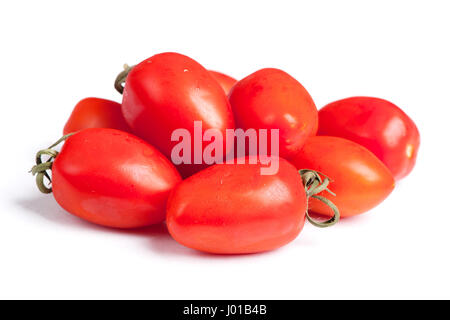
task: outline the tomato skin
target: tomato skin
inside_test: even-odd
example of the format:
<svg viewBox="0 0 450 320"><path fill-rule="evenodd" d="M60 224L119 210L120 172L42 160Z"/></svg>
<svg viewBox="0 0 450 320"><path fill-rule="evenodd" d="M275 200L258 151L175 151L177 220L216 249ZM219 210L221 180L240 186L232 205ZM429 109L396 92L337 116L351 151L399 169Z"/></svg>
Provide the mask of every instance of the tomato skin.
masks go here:
<svg viewBox="0 0 450 320"><path fill-rule="evenodd" d="M69 137L65 142L52 167L52 188L55 199L65 210L87 221L108 227L125 228L141 227L161 222L165 219L165 206L170 191L181 179L174 166L158 151L144 141L128 133L112 129L93 128L80 131Z"/></svg>
<svg viewBox="0 0 450 320"><path fill-rule="evenodd" d="M259 70L236 83L229 94L229 98L235 117L237 127L245 129L279 129L280 143L279 155L288 159L300 150L307 138L316 134L318 123L318 116L316 107L310 95L298 81L282 70L269 68Z"/></svg>
<svg viewBox="0 0 450 320"><path fill-rule="evenodd" d="M300 175L294 166L280 158L278 174L272 175L260 175L261 164L223 164L214 165L190 177L182 182L174 189L169 198L167 208L167 227L174 239L187 247L210 253L223 254L239 254L260 252L275 249L295 239L303 227L305 219L306 203L306 196Z"/></svg>
<svg viewBox="0 0 450 320"><path fill-rule="evenodd" d="M217 129L225 136L225 129L234 129L234 120L230 105L224 91L208 70L192 59L183 55L171 52L158 54L136 65L128 75L123 93L122 112L127 122L136 134L157 148L170 159L172 149L179 141L171 141L171 135L175 129L183 128L188 130L194 137L194 121L202 121L202 134L208 129ZM205 164L184 164L176 165L181 174L186 177L206 167ZM202 149L209 143L203 143ZM190 148L193 150L193 140ZM224 139L223 144L226 152Z"/></svg>
<svg viewBox="0 0 450 320"><path fill-rule="evenodd" d="M394 187L395 182L388 168L374 155L370 151L356 143L339 137L317 136L308 139L303 148L291 161L297 168L316 170L328 176L332 180L329 189L337 195L332 197L326 190L319 194L326 197L334 203L339 209L341 217L348 217L366 212L380 203L390 194ZM311 198L309 202L309 211L330 217L332 213L328 207L316 199Z"/></svg>
<svg viewBox="0 0 450 320"><path fill-rule="evenodd" d="M130 128L123 117L121 110L121 106L119 103L109 100L98 98L90 97L82 100L77 103L64 127L63 132L64 135L88 128L110 128L130 132Z"/></svg>
<svg viewBox="0 0 450 320"><path fill-rule="evenodd" d="M420 143L420 134L414 122L398 107L392 103L383 99L368 97L353 97L329 103L319 111L319 128L318 135L324 135L341 137L358 143L370 150L388 167L397 181L409 174L414 167Z"/></svg>
<svg viewBox="0 0 450 320"><path fill-rule="evenodd" d="M217 82L219 83L227 95L229 95L228 94L233 86L237 83L237 80L227 75L220 72L209 70L209 71Z"/></svg>

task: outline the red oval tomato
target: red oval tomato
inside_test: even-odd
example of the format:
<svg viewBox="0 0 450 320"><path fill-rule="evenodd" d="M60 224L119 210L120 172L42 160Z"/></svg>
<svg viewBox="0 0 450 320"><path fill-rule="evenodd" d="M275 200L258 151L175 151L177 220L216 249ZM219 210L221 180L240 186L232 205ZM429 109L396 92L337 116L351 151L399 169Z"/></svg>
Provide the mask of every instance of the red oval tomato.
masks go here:
<svg viewBox="0 0 450 320"><path fill-rule="evenodd" d="M73 214L88 221L105 226L121 228L127 228L140 227L161 222L165 219L165 208L168 195L171 190L181 179L174 166L157 150L142 140L128 133L119 130L94 128L82 130L68 138L54 161L52 168L52 188L55 199L64 209Z"/></svg>
<svg viewBox="0 0 450 320"><path fill-rule="evenodd" d="M219 83L225 92L227 95L231 89L237 81L237 80L227 75L220 72L209 70L209 71L217 82Z"/></svg>
<svg viewBox="0 0 450 320"><path fill-rule="evenodd" d="M227 254L253 253L275 249L293 240L299 233L304 225L306 206L306 196L301 177L296 168L284 159L280 159L278 173L271 175L260 175L261 164L249 164L248 159L246 164L217 164L202 171L181 182L172 192L167 204L167 227L174 239L185 246L210 253Z"/></svg>
<svg viewBox="0 0 450 320"><path fill-rule="evenodd" d="M182 128L188 130L193 138L194 134L194 121L202 121L202 134L208 129L217 129L224 135L227 128L234 129L234 120L227 97L219 84L205 68L187 56L175 53L162 53L154 56L136 65L129 73L125 84L123 96L122 111L127 122L135 133L156 147L170 159L173 147L180 142L171 140L171 136L174 130ZM206 164L189 164L183 163L177 166L183 176L187 176L204 168ZM193 139L191 139L191 151L194 146ZM202 150L206 147L207 143L202 143ZM226 143L224 139L223 144L225 150ZM192 150L192 163L194 163Z"/></svg>
<svg viewBox="0 0 450 320"><path fill-rule="evenodd" d="M64 135L88 128L110 128L130 132L130 128L125 121L121 111L121 105L116 102L104 99L90 97L82 100L75 106L63 130Z"/></svg>
<svg viewBox="0 0 450 320"><path fill-rule="evenodd" d="M332 197L325 191L319 194L329 198L339 209L341 217L353 216L367 211L379 204L390 194L394 187L395 183L391 173L381 161L367 149L351 141L337 137L317 136L308 139L301 151L290 160L298 169L309 169L321 172L329 177L333 181L329 189L337 195ZM322 215L331 216L331 210L317 199L309 199L309 210Z"/></svg>
<svg viewBox="0 0 450 320"><path fill-rule="evenodd" d="M398 180L408 175L414 167L420 142L420 136L417 128L413 121L399 108L390 102L379 98L363 97L353 97L330 103L319 111L319 128L318 135L322 135L342 137L360 144L374 153L390 170L396 180Z"/></svg>
<svg viewBox="0 0 450 320"><path fill-rule="evenodd" d="M310 95L300 83L288 74L281 70L269 68L260 70L239 81L232 89L229 95L229 99L235 116L236 126L245 129L279 129L279 153L281 157L289 158L299 151L308 137L316 134L318 123L317 109Z"/></svg>

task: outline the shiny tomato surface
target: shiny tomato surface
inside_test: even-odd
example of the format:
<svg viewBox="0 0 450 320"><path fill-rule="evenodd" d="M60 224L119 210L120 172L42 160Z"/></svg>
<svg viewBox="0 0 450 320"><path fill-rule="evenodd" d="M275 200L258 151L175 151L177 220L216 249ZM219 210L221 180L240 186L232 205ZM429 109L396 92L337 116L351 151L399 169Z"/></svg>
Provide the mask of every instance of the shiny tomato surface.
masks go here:
<svg viewBox="0 0 450 320"><path fill-rule="evenodd" d="M219 83L225 92L227 95L231 89L237 81L237 80L227 75L220 72L210 70L210 72L213 76L215 80Z"/></svg>
<svg viewBox="0 0 450 320"><path fill-rule="evenodd" d="M295 79L284 71L278 69L268 68L259 70L236 83L229 94L229 98L235 117L237 127L245 129L279 129L279 153L281 157L289 158L299 151L307 138L316 134L318 123L317 110L312 98L303 86Z"/></svg>
<svg viewBox="0 0 450 320"><path fill-rule="evenodd" d="M179 184L172 192L167 205L167 224L170 234L180 243L191 248L211 253L224 254L236 254L260 252L274 249L286 244L296 238L304 225L306 205L306 196L300 175L294 166L285 160L280 158L278 173L271 175L261 175L261 164L225 164L218 164L210 167L190 177Z"/></svg>
<svg viewBox="0 0 450 320"><path fill-rule="evenodd" d="M167 197L172 189L181 179L174 166L156 149L144 141L128 133L112 129L96 129L82 130L69 137L65 142L52 167L52 188L55 199L65 210L85 220L104 226L122 228L141 227L161 222L165 219L165 212Z"/></svg>
<svg viewBox="0 0 450 320"><path fill-rule="evenodd" d="M123 116L121 110L121 106L119 103L109 100L91 97L82 100L76 105L64 127L63 134L73 133L86 128L110 128L130 132L130 129Z"/></svg>
<svg viewBox="0 0 450 320"><path fill-rule="evenodd" d="M187 129L191 135L191 164L183 163L176 166L183 176L188 176L206 167L205 163L194 164L194 121L201 121L202 127L201 135L208 129L217 129L225 137L226 128L234 129L234 121L232 111L226 95L221 87L208 70L189 57L175 53L160 53L136 65L128 75L125 85L123 94L122 111L124 116L134 133L156 147L170 159L173 147L180 141L171 141L171 136L175 129ZM202 150L210 143L201 142ZM222 141L224 152L226 152L225 140Z"/></svg>
<svg viewBox="0 0 450 320"><path fill-rule="evenodd" d="M418 129L412 120L398 107L389 101L377 98L367 97L353 97L329 103L319 111L319 128L318 135L324 135L341 137L358 143L370 150L389 168L396 180L399 180L409 174L414 167L420 143L420 137Z"/></svg>
<svg viewBox="0 0 450 320"><path fill-rule="evenodd" d="M292 163L299 169L310 169L318 171L328 176L332 180L329 189L337 195L332 197L326 190L319 194L331 200L339 209L342 218L363 213L371 209L383 201L393 190L395 182L390 172L384 164L374 155L370 151L356 143L348 140L336 137L316 136L308 139L301 152L291 159ZM309 202L309 211L328 216L332 216L331 210L319 200L311 198Z"/></svg>

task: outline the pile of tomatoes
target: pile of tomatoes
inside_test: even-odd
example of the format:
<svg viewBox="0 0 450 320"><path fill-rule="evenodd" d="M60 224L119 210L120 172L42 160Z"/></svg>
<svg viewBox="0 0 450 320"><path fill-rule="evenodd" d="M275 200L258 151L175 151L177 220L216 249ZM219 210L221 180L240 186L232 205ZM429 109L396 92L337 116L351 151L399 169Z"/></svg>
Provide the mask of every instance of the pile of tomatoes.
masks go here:
<svg viewBox="0 0 450 320"><path fill-rule="evenodd" d="M67 211L90 222L113 228L137 228L165 222L174 239L185 246L210 253L229 254L252 253L275 249L295 239L302 229L306 218L319 227L330 226L340 219L367 212L384 200L394 188L395 182L409 174L414 166L420 141L419 133L413 121L399 108L386 100L368 97L354 97L332 102L318 111L312 98L304 87L285 71L272 68L262 69L238 81L224 74L208 70L189 57L176 53L162 53L153 56L132 67L126 67L116 80L115 86L123 95L122 104L99 98L86 98L76 105L64 128L64 136L54 145L38 152L33 170L40 190L46 193L52 192L57 202ZM242 161L213 164L195 161L195 155L183 155L193 160L175 164L170 158L177 141L173 141L172 132L181 128L194 135L194 122L201 122L201 135L211 128L225 136L228 129L279 129L279 148L278 169L274 174L262 175L260 169L266 165L259 157L248 150ZM208 143L191 141L193 147L205 149ZM61 151L55 151L54 146L64 141ZM231 151L223 140L224 155Z"/></svg>

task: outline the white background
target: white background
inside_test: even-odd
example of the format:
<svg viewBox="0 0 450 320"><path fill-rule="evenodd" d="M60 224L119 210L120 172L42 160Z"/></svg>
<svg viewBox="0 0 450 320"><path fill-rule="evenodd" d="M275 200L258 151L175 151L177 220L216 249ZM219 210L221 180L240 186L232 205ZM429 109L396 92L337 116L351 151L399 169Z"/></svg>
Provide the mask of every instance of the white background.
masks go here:
<svg viewBox="0 0 450 320"><path fill-rule="evenodd" d="M449 171L450 9L448 1L227 1L71 1L3 1L0 8L1 175L0 232L0 298L237 298L250 299L351 298L450 298L450 244L448 192ZM28 171L33 164L35 152L61 137L63 125L77 101L86 96L96 96L120 101L120 95L113 89L113 80L125 62L132 64L162 51L176 51L190 56L207 67L241 78L263 67L278 67L296 77L310 92L318 107L337 99L357 95L377 96L390 100L404 109L417 123L422 139L417 165L412 174L402 181L386 201L368 213L325 230L307 225L295 241L275 252L240 256L215 256L198 253L179 245L160 227L137 231L120 231L97 227L73 217L58 207L52 196L39 193Z"/></svg>

